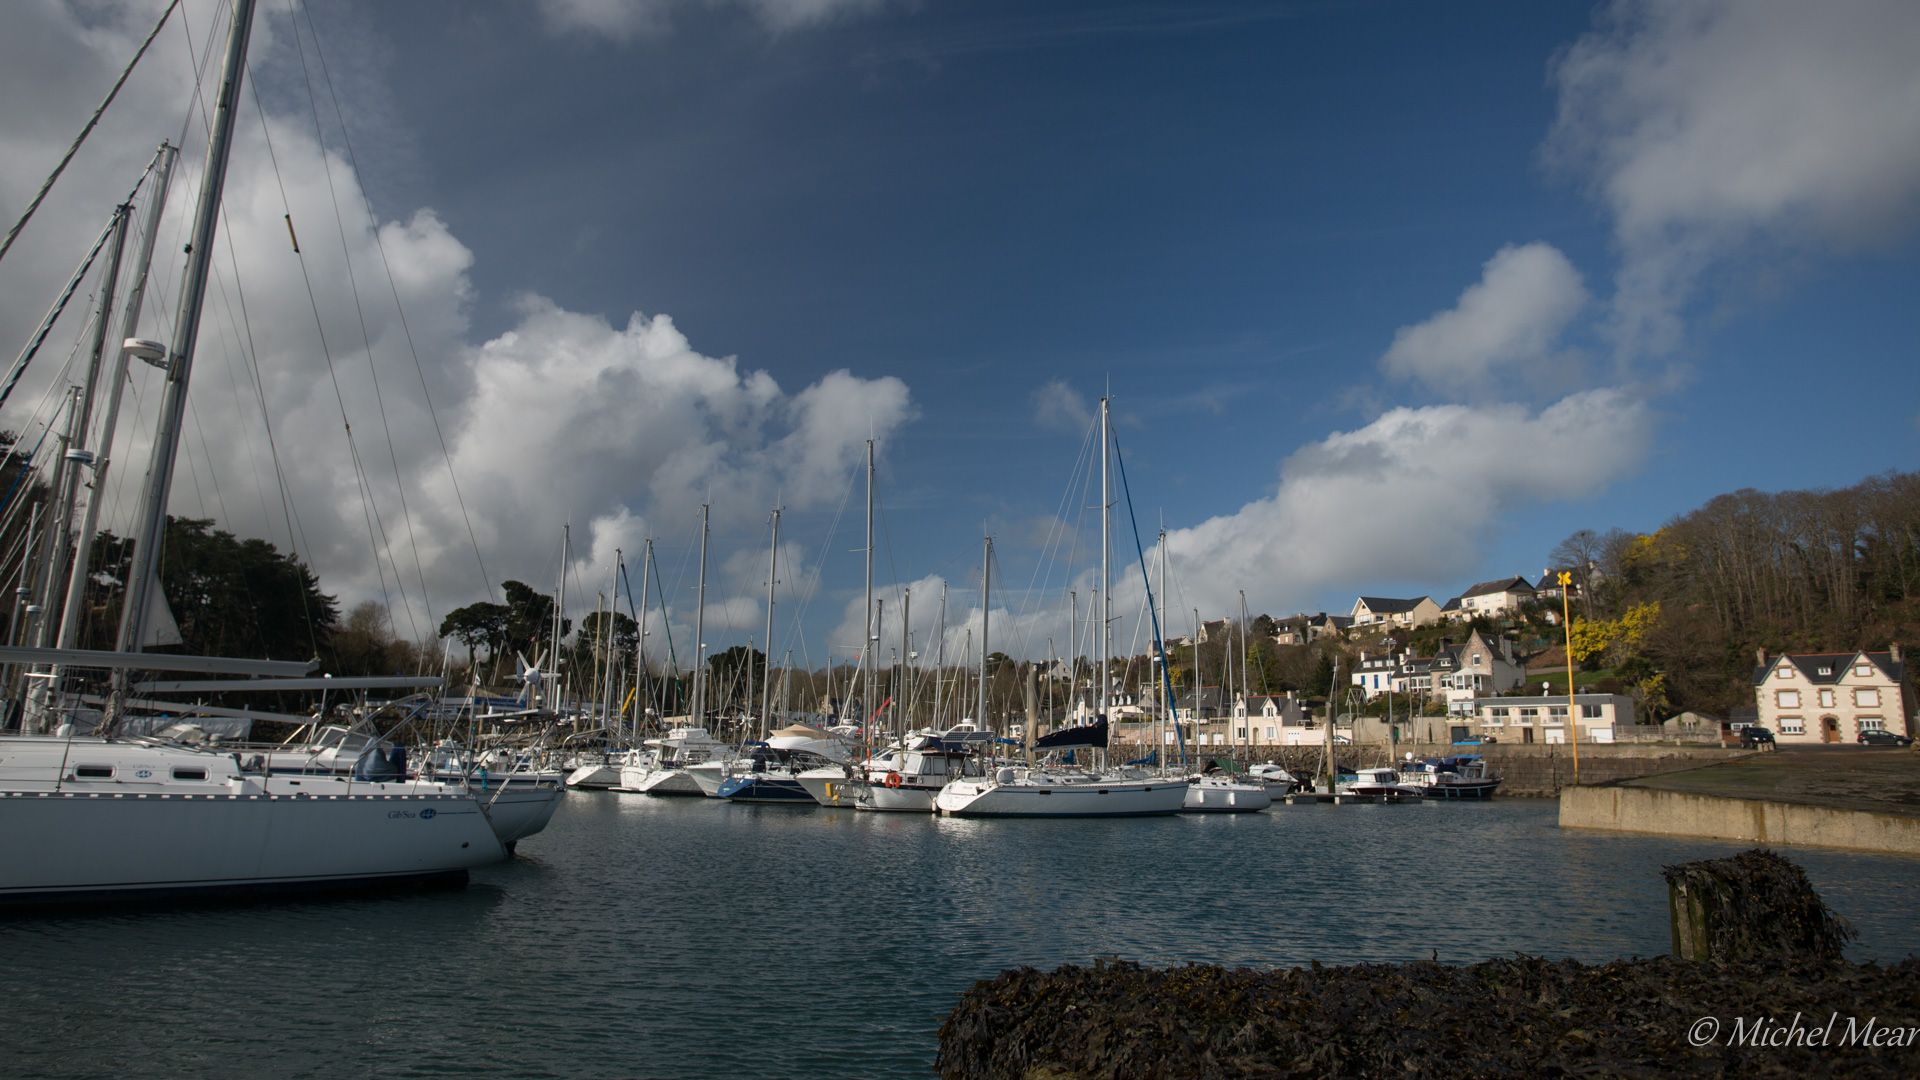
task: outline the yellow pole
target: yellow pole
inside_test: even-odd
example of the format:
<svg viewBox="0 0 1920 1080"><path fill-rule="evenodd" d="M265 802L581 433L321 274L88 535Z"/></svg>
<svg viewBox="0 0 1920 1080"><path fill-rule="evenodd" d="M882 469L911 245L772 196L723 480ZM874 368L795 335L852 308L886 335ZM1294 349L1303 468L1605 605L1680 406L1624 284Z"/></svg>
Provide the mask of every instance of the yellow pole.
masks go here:
<svg viewBox="0 0 1920 1080"><path fill-rule="evenodd" d="M1575 785L1579 784L1578 731L1577 727L1578 709L1575 695L1571 632L1569 592L1572 576L1570 572L1562 571L1557 575L1557 580L1562 589L1563 605L1563 628L1565 633L1569 690L1568 736L1572 747L1573 781Z"/></svg>

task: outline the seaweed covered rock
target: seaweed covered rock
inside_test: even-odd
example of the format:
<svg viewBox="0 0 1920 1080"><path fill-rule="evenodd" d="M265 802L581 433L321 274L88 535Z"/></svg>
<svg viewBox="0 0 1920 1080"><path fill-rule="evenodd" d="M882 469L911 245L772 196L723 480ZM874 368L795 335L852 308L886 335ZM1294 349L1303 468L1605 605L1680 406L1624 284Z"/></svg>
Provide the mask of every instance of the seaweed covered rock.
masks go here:
<svg viewBox="0 0 1920 1080"><path fill-rule="evenodd" d="M1010 971L969 989L942 1027L937 1069L943 1077L1036 1079L1157 1077L1506 1076L1830 1075L1910 1077L1920 1070L1920 1051L1911 1045L1828 1045L1829 1040L1750 1045L1737 1039L1738 1024L1826 1024L1829 1016L1888 1025L1920 1025L1920 959L1887 967L1813 961L1760 965L1699 964L1668 957L1594 965L1520 957L1458 967L1426 962L1255 971L1202 965L1154 969L1123 962Z"/></svg>
<svg viewBox="0 0 1920 1080"><path fill-rule="evenodd" d="M1760 963L1800 959L1838 960L1855 932L1824 904L1800 866L1766 849L1754 849L1729 858L1672 865L1662 869L1669 886L1674 954L1686 959Z"/></svg>

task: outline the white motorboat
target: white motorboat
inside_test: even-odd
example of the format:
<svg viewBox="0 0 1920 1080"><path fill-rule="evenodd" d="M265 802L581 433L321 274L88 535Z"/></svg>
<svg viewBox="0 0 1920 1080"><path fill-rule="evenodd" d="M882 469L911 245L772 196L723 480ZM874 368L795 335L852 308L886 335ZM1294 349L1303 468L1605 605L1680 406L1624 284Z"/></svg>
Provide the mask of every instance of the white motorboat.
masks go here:
<svg viewBox="0 0 1920 1080"><path fill-rule="evenodd" d="M923 733L913 739L879 770L871 771L854 804L857 810L934 813L939 792L948 784L961 778L985 779L984 748L991 744L992 732L982 731L968 721L940 733Z"/></svg>
<svg viewBox="0 0 1920 1080"><path fill-rule="evenodd" d="M1268 762L1250 766L1247 772L1247 780L1264 784L1271 799L1278 800L1303 788L1304 783L1276 763Z"/></svg>
<svg viewBox="0 0 1920 1080"><path fill-rule="evenodd" d="M459 785L415 779L370 781L332 772L289 777L268 772L265 759L144 739L106 739L95 737L13 736L0 745L0 901L41 902L333 887L426 880L464 880L469 868L504 858L506 852L476 794Z"/></svg>
<svg viewBox="0 0 1920 1080"><path fill-rule="evenodd" d="M666 736L644 741L645 750L634 755L620 770L619 791L666 796L699 796L703 794L717 795L720 778L715 781L712 792L706 792L689 772L689 768L725 757L731 748L713 738L704 727L678 727L670 730Z"/></svg>
<svg viewBox="0 0 1920 1080"><path fill-rule="evenodd" d="M1256 812L1268 809L1272 804L1272 797L1264 780L1243 780L1220 773L1209 773L1193 778L1190 782L1182 808L1185 813L1233 813Z"/></svg>
<svg viewBox="0 0 1920 1080"><path fill-rule="evenodd" d="M1377 767L1356 769L1355 779L1337 786L1336 794L1362 796L1393 803L1421 801L1424 797L1424 790L1419 786L1402 782L1396 769L1389 767Z"/></svg>

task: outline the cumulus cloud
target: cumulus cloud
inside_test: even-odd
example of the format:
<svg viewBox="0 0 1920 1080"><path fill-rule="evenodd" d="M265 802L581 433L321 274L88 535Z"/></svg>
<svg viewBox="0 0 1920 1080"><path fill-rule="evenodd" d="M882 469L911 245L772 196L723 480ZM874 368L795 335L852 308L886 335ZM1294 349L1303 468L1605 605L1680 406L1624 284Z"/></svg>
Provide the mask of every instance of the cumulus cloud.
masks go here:
<svg viewBox="0 0 1920 1080"><path fill-rule="evenodd" d="M1579 273L1561 252L1548 243L1503 246L1484 266L1481 280L1464 291L1453 307L1397 332L1380 365L1390 376L1416 378L1442 391L1476 385L1520 367L1564 359L1554 351L1566 326L1587 304L1589 297Z"/></svg>
<svg viewBox="0 0 1920 1080"><path fill-rule="evenodd" d="M1254 610L1288 611L1329 590L1359 589L1384 579L1452 581L1480 566L1487 541L1507 513L1526 505L1591 495L1637 468L1650 440L1653 416L1645 403L1625 391L1603 388L1571 395L1537 412L1516 404L1395 408L1361 429L1336 433L1294 452L1283 464L1275 492L1228 514L1168 534L1168 549L1188 604L1209 613L1234 610L1243 587ZM1116 582L1116 608L1129 612L1138 602L1139 586L1130 582Z"/></svg>
<svg viewBox="0 0 1920 1080"><path fill-rule="evenodd" d="M1594 194L1611 210L1620 257L1613 326L1623 354L1667 351L1682 338L1681 311L1706 274L1741 252L1799 246L1845 247L1884 239L1910 226L1920 198L1920 7L1904 0L1860 0L1837 7L1780 0L1703 0L1689 4L1621 0L1602 11L1594 29L1559 56L1552 71L1560 95L1557 119L1546 149L1550 162L1589 177Z"/></svg>
<svg viewBox="0 0 1920 1080"><path fill-rule="evenodd" d="M687 0L539 0L540 11L555 30L600 36L623 42L669 30L675 9L688 6ZM735 6L745 8L768 30L780 33L877 10L887 5L888 0L702 0L709 7Z"/></svg>
<svg viewBox="0 0 1920 1080"><path fill-rule="evenodd" d="M1046 427L1082 433L1093 423L1094 410L1083 394L1076 390L1066 380L1055 378L1035 389L1032 395L1033 415L1036 423Z"/></svg>
<svg viewBox="0 0 1920 1080"><path fill-rule="evenodd" d="M712 501L716 531L758 529L776 500L802 511L837 498L859 466L865 438L885 440L915 413L905 382L839 371L789 390L766 371L700 352L665 314L635 313L618 323L539 296L521 297L509 328L486 342L470 336L472 253L428 207L371 222L355 170L314 136L310 116L269 112L271 158L249 95L230 170L215 280L206 308L172 513L218 518L227 529L296 550L344 601L388 600L402 635L432 631L434 618L510 576L546 589L558 569L560 527L574 522L573 596L604 590L616 547L634 564L644 535L691 536L701 502ZM0 271L0 336L20 342L164 134L175 131L192 82L184 48L155 50ZM151 22L149 5L71 12L30 4L6 35L0 84L13 100L86 101L72 116L47 121L48 109L12 109L0 118L0 204L21 206ZM158 373L135 364L105 525L125 532L151 432ZM198 151L182 155L141 334L167 338L178 281L178 239L197 184ZM56 355L37 366L9 406L5 425L32 437L54 417L35 405L70 378ZM764 612L757 587L709 592L709 626L752 625ZM32 79L36 55L55 57L74 93L50 99ZM280 12L260 13L255 54L269 54L287 27ZM691 595L671 595L676 636L691 624ZM269 453L260 399L272 421L277 460ZM287 240L289 212L302 240L298 257Z"/></svg>

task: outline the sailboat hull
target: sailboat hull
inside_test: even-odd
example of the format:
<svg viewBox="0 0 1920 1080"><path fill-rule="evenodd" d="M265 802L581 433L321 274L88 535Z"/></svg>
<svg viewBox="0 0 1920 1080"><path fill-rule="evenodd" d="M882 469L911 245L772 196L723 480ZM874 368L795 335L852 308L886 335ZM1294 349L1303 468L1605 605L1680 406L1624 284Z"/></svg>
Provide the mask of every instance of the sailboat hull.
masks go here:
<svg viewBox="0 0 1920 1080"><path fill-rule="evenodd" d="M958 780L945 786L935 800L940 814L959 817L1106 817L1171 815L1181 811L1189 784L1184 780L1137 781L1075 778L1071 780L1028 779L1009 782Z"/></svg>

